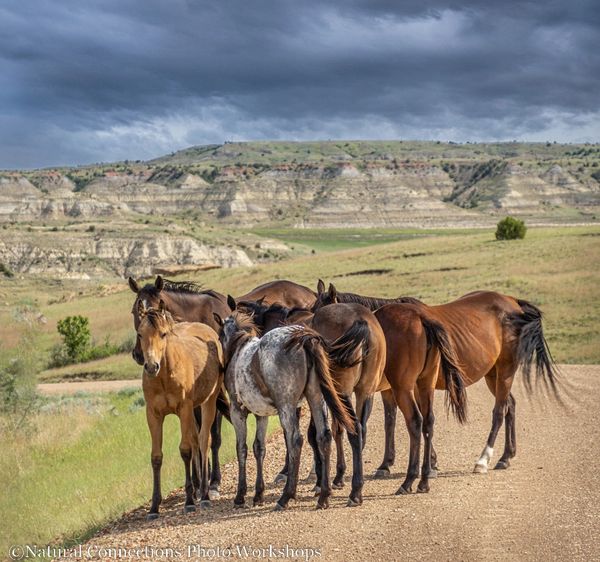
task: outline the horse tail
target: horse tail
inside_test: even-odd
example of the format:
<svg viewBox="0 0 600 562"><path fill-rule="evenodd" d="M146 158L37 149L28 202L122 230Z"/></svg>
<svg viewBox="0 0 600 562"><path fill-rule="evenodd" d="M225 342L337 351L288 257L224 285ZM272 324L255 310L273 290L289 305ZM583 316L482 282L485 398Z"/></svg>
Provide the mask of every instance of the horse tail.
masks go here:
<svg viewBox="0 0 600 562"><path fill-rule="evenodd" d="M369 352L369 341L370 331L368 323L364 320L360 319L355 321L349 329L341 336L328 345L327 349L330 360L336 363L339 367L346 368L353 367L361 362ZM358 352L361 347L363 351L362 355Z"/></svg>
<svg viewBox="0 0 600 562"><path fill-rule="evenodd" d="M330 373L329 359L325 349L325 345L320 335L314 330L304 327L294 327L285 345L285 351L300 347L304 350L309 361L310 369L314 371L318 380L325 402L330 409L334 418L351 434L356 433L355 424L351 411L338 393Z"/></svg>
<svg viewBox="0 0 600 562"><path fill-rule="evenodd" d="M446 407L451 409L455 417L459 423L465 423L467 420L467 401L466 386L464 380L464 375L457 356L454 349L449 340L447 332L441 324L428 318L421 316L421 321L425 331L427 340L429 346L437 348L440 354L441 360L441 370L444 377L446 389Z"/></svg>
<svg viewBox="0 0 600 562"><path fill-rule="evenodd" d="M509 323L515 331L518 338L517 353L517 362L521 366L527 389L531 393L531 368L535 358L535 364L536 378L543 380L546 384L549 383L556 396L557 388L556 384L558 372L543 332L542 319L542 311L534 305L524 300L516 300L522 312L514 312L508 316Z"/></svg>
<svg viewBox="0 0 600 562"><path fill-rule="evenodd" d="M220 412L231 424L230 410L230 406L228 398L225 391L224 385L222 384L218 395L216 403L217 411Z"/></svg>

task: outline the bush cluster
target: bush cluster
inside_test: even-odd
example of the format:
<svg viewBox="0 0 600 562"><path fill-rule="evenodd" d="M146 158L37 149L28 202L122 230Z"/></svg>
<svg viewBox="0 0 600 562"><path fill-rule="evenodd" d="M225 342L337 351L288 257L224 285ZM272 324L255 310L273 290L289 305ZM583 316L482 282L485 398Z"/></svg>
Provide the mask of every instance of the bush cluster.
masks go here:
<svg viewBox="0 0 600 562"><path fill-rule="evenodd" d="M505 240L524 239L527 229L523 221L509 216L506 217L498 222L495 236L497 240Z"/></svg>

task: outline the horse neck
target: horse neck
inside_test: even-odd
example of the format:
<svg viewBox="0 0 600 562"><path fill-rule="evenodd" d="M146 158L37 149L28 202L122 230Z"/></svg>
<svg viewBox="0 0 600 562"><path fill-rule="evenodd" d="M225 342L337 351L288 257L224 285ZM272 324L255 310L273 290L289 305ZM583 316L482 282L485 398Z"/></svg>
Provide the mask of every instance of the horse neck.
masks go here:
<svg viewBox="0 0 600 562"><path fill-rule="evenodd" d="M179 293L167 291L162 291L162 297L165 303L167 310L174 316L184 321L193 319L193 312L195 308L190 298L191 295L184 293Z"/></svg>
<svg viewBox="0 0 600 562"><path fill-rule="evenodd" d="M181 347L177 341L177 337L172 332L167 335L167 341L164 354L161 361L159 375L164 385L172 385L174 382L180 385L184 383L180 378L181 369L175 369L175 366L179 365L184 354L180 348Z"/></svg>

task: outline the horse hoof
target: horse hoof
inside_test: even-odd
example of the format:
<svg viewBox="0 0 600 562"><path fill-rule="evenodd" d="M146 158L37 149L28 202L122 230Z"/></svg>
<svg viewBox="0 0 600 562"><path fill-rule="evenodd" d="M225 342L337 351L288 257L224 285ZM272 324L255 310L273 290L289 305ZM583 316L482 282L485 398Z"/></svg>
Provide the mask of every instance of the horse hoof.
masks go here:
<svg viewBox="0 0 600 562"><path fill-rule="evenodd" d="M274 480L274 484L278 485L285 484L287 481L287 475L281 473L277 475Z"/></svg>
<svg viewBox="0 0 600 562"><path fill-rule="evenodd" d="M510 462L507 460L503 461L502 460L498 461L494 468L496 470L502 470L506 469L510 466Z"/></svg>
<svg viewBox="0 0 600 562"><path fill-rule="evenodd" d="M388 469L382 469L380 468L376 470L374 474L374 478L380 479L381 478L385 478L389 476L390 476L390 470Z"/></svg>
<svg viewBox="0 0 600 562"><path fill-rule="evenodd" d="M184 514L191 513L196 511L196 506L194 505L185 505L183 511Z"/></svg>
<svg viewBox="0 0 600 562"><path fill-rule="evenodd" d="M417 493L427 493L431 490L430 489L428 484L424 485L419 485L417 488Z"/></svg>
<svg viewBox="0 0 600 562"><path fill-rule="evenodd" d="M211 489L209 489L208 496L210 500L216 500L220 498L220 494L219 490Z"/></svg>
<svg viewBox="0 0 600 562"><path fill-rule="evenodd" d="M264 499L262 498L254 498L253 501L253 505L254 507L258 507L264 505Z"/></svg>
<svg viewBox="0 0 600 562"><path fill-rule="evenodd" d="M206 510L211 508L211 501L209 500L202 500L200 503L200 507L202 510Z"/></svg>
<svg viewBox="0 0 600 562"><path fill-rule="evenodd" d="M279 512L280 511L284 511L286 508L280 504L278 503L276 503L273 509L273 511Z"/></svg>
<svg viewBox="0 0 600 562"><path fill-rule="evenodd" d="M323 502L318 502L316 506L316 509L326 509L329 507L329 503L328 500L324 500Z"/></svg>
<svg viewBox="0 0 600 562"><path fill-rule="evenodd" d="M353 499L353 498L349 498L347 503L347 507L358 507L363 504L361 503L363 502Z"/></svg>
<svg viewBox="0 0 600 562"><path fill-rule="evenodd" d="M436 479L438 476L438 470L436 469L431 469L428 474L428 478L431 479Z"/></svg>
<svg viewBox="0 0 600 562"><path fill-rule="evenodd" d="M151 521L155 520L159 518L159 514L157 513L149 513L148 515L147 513L146 519L147 521Z"/></svg>
<svg viewBox="0 0 600 562"><path fill-rule="evenodd" d="M344 487L344 483L343 479L341 480L334 480L332 483L331 487L334 489L341 489Z"/></svg>
<svg viewBox="0 0 600 562"><path fill-rule="evenodd" d="M412 493L413 492L409 489L407 490L402 486L396 491L395 495L408 495Z"/></svg>
<svg viewBox="0 0 600 562"><path fill-rule="evenodd" d="M321 491L321 487L316 485L315 485L312 490L315 496L320 495Z"/></svg>
<svg viewBox="0 0 600 562"><path fill-rule="evenodd" d="M484 474L488 472L488 469L486 465L480 464L476 464L474 468L473 473L480 474Z"/></svg>
<svg viewBox="0 0 600 562"><path fill-rule="evenodd" d="M241 503L238 503L234 502L234 509L245 509L247 506L245 502Z"/></svg>

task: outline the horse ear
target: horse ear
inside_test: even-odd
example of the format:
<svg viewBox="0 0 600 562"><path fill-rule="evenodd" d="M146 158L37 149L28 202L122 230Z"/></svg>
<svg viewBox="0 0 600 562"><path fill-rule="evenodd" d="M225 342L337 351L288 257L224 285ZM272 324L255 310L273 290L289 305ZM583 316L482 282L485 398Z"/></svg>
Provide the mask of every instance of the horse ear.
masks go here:
<svg viewBox="0 0 600 562"><path fill-rule="evenodd" d="M221 327L223 327L224 323L223 320L219 314L215 312L213 312L213 316L216 323Z"/></svg>
<svg viewBox="0 0 600 562"><path fill-rule="evenodd" d="M137 294L139 292L140 288L138 284L133 277L130 276L128 279L129 286L132 291Z"/></svg>
<svg viewBox="0 0 600 562"><path fill-rule="evenodd" d="M157 277L155 281L155 287L159 292L163 290L164 285L164 281L161 275L157 275Z"/></svg>
<svg viewBox="0 0 600 562"><path fill-rule="evenodd" d="M333 303L337 303L337 291L334 285L330 283L328 291L329 296L332 302Z"/></svg>
<svg viewBox="0 0 600 562"><path fill-rule="evenodd" d="M140 319L140 320L146 315L147 311L146 306L143 300L139 300L138 302L137 309L138 315Z"/></svg>
<svg viewBox="0 0 600 562"><path fill-rule="evenodd" d="M261 298L256 301L256 303L258 306L262 306L265 299L265 296L262 296Z"/></svg>
<svg viewBox="0 0 600 562"><path fill-rule="evenodd" d="M234 298L230 295L228 295L227 298L227 303L231 311L235 311L237 307L237 304Z"/></svg>
<svg viewBox="0 0 600 562"><path fill-rule="evenodd" d="M324 292L325 292L325 284L323 280L321 279L319 279L317 285L317 293L320 294Z"/></svg>

